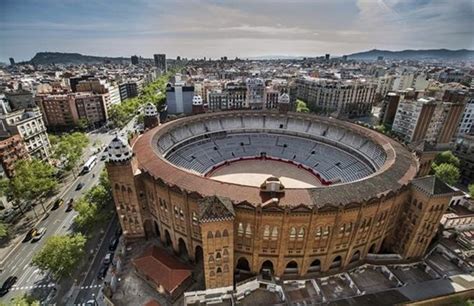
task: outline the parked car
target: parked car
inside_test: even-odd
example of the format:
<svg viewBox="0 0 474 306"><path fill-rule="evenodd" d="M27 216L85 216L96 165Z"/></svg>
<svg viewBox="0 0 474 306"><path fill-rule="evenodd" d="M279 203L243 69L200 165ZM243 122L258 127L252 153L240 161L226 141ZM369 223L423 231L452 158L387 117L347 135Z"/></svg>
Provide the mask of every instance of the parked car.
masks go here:
<svg viewBox="0 0 474 306"><path fill-rule="evenodd" d="M113 257L113 253L107 253L105 257L104 256L103 264L108 266L109 265L111 264Z"/></svg>
<svg viewBox="0 0 474 306"><path fill-rule="evenodd" d="M37 230L36 228L31 228L27 233L25 236L24 240L22 241L25 242L30 241L35 234L36 234Z"/></svg>
<svg viewBox="0 0 474 306"><path fill-rule="evenodd" d="M1 297L7 294L12 286L16 283L17 279L17 277L15 276L11 276L7 278L0 289L0 297Z"/></svg>
<svg viewBox="0 0 474 306"><path fill-rule="evenodd" d="M45 227L42 227L38 229L35 234L32 238L31 242L33 243L38 241L45 235L46 229Z"/></svg>
<svg viewBox="0 0 474 306"><path fill-rule="evenodd" d="M80 182L76 187L76 191L77 191L83 188L84 187L84 183Z"/></svg>
<svg viewBox="0 0 474 306"><path fill-rule="evenodd" d="M117 247L119 240L118 238L113 238L110 242L109 246L109 250L111 251L115 251Z"/></svg>
<svg viewBox="0 0 474 306"><path fill-rule="evenodd" d="M107 159L107 154L103 154L101 157L101 159L102 161Z"/></svg>
<svg viewBox="0 0 474 306"><path fill-rule="evenodd" d="M58 198L54 203L51 209L53 211L59 208L64 202L64 200L60 198Z"/></svg>
<svg viewBox="0 0 474 306"><path fill-rule="evenodd" d="M74 205L73 201L75 201L71 198L68 202L67 207L65 211L68 212L69 212L73 209Z"/></svg>
<svg viewBox="0 0 474 306"><path fill-rule="evenodd" d="M109 266L107 265L102 265L99 271L97 276L99 280L100 279L104 279L107 273L108 269Z"/></svg>

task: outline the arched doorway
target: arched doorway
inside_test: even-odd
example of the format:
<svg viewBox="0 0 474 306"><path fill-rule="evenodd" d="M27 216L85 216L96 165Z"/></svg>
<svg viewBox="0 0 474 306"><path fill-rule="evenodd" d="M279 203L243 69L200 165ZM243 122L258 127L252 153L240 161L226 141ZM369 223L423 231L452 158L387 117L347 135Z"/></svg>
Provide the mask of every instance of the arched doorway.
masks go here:
<svg viewBox="0 0 474 306"><path fill-rule="evenodd" d="M342 263L342 258L341 256L337 256L337 258L336 256L331 264L330 269L337 269L341 267Z"/></svg>
<svg viewBox="0 0 474 306"><path fill-rule="evenodd" d="M165 242L164 242L166 247L172 247L172 242L171 237L168 231L169 230L165 230Z"/></svg>
<svg viewBox="0 0 474 306"><path fill-rule="evenodd" d="M319 259L314 260L312 263L311 262L309 269L308 267L308 271L309 273L314 272L319 272L321 269L321 263Z"/></svg>
<svg viewBox="0 0 474 306"><path fill-rule="evenodd" d="M360 252L358 249L352 256L350 262L351 263L355 262L359 260L360 260Z"/></svg>
<svg viewBox="0 0 474 306"><path fill-rule="evenodd" d="M178 242L179 256L186 260L189 260L189 256L186 245L183 239L181 238L179 238Z"/></svg>
<svg viewBox="0 0 474 306"><path fill-rule="evenodd" d="M237 270L250 272L250 268L248 260L244 257L242 257L237 261L236 270Z"/></svg>
<svg viewBox="0 0 474 306"><path fill-rule="evenodd" d="M160 232L159 227L156 221L154 221L154 225L155 233L158 238L161 238L161 236Z"/></svg>
<svg viewBox="0 0 474 306"><path fill-rule="evenodd" d="M262 270L267 270L271 272L272 274L274 271L273 263L269 260L267 260L263 262L261 267L260 272L264 271Z"/></svg>
<svg viewBox="0 0 474 306"><path fill-rule="evenodd" d="M298 272L298 264L294 261L290 261L286 266L285 271L284 269L284 274L297 274Z"/></svg>
<svg viewBox="0 0 474 306"><path fill-rule="evenodd" d="M195 260L196 264L202 264L203 262L203 251L202 247L198 245L198 246L195 247Z"/></svg>
<svg viewBox="0 0 474 306"><path fill-rule="evenodd" d="M376 251L376 243L375 243L373 244L372 244L370 248L368 253L374 254Z"/></svg>

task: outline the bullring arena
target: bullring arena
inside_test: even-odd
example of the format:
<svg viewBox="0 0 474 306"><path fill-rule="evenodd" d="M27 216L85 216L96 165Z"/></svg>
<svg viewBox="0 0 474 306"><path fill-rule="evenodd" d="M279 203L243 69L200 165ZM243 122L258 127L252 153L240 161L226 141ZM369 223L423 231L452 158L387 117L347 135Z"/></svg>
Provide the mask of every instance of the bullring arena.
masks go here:
<svg viewBox="0 0 474 306"><path fill-rule="evenodd" d="M178 253L186 253L192 261L203 263L206 288L229 287L234 283L234 274L258 274L264 269L283 279L338 273L364 263L368 257L381 253L395 254L402 262L423 256L436 230L436 225L447 206L453 191L434 177L417 177L420 168L418 158L400 143L372 130L339 120L298 113L283 114L263 111L234 111L196 115L179 119L151 128L133 142L131 147L118 137L109 146L109 161L107 167L113 188L116 206L126 239L155 237Z"/></svg>

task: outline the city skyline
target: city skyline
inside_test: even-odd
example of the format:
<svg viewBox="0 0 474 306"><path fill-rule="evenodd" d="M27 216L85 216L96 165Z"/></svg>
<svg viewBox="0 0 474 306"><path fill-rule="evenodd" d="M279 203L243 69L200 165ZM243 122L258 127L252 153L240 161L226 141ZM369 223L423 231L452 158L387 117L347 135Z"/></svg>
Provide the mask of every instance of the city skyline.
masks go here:
<svg viewBox="0 0 474 306"><path fill-rule="evenodd" d="M473 49L474 14L472 1L466 0L453 2L442 0L411 1L407 0L307 1L240 1L236 3L225 1L141 1L130 4L123 1L94 3L86 1L60 1L51 0L42 2L26 1L20 3L6 0L2 5L0 38L4 43L0 51L0 61L7 62L9 57L14 57L16 61L29 60L39 51L76 52L90 55L109 56L128 56L135 54L150 58L156 53L166 53L171 59L177 56L188 57L252 57L277 55L282 56L313 56L327 54L340 55L377 48L392 50L444 48L455 49Z"/></svg>

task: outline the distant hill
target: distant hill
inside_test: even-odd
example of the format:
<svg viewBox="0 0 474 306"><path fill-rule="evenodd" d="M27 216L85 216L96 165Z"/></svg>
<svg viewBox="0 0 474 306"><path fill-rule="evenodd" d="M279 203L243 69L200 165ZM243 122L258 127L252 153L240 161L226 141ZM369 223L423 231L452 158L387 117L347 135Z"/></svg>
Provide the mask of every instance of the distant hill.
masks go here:
<svg viewBox="0 0 474 306"><path fill-rule="evenodd" d="M348 58L354 59L371 60L376 60L379 56L383 56L384 59L406 60L408 59L421 60L423 59L458 60L474 59L474 50L459 49L461 50L436 49L418 50L408 50L396 51L380 50L374 49L369 51L361 52L348 55Z"/></svg>
<svg viewBox="0 0 474 306"><path fill-rule="evenodd" d="M96 56L84 55L77 53L50 52L49 52L38 52L29 62L32 64L40 64L44 65L51 64L92 64L109 62L112 63L120 63L123 61L130 61L130 58L118 57L104 57Z"/></svg>

